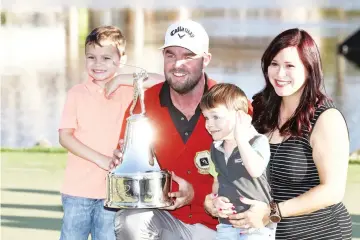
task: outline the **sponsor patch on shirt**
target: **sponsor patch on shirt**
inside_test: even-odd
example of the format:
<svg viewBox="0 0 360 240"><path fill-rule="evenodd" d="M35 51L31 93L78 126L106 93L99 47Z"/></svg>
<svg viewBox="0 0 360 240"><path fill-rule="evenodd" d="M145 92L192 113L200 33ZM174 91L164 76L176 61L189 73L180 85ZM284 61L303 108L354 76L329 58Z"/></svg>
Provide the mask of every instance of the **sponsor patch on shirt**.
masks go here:
<svg viewBox="0 0 360 240"><path fill-rule="evenodd" d="M210 164L211 159L210 156L210 152L207 150L203 151L201 151L196 153L195 156L194 161L199 173L202 174L209 174Z"/></svg>

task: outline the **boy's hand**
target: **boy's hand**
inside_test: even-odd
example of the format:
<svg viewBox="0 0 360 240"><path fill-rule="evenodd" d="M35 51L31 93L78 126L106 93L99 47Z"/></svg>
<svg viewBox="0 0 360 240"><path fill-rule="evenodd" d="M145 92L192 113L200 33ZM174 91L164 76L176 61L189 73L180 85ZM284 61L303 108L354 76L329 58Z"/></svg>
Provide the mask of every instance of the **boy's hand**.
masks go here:
<svg viewBox="0 0 360 240"><path fill-rule="evenodd" d="M216 193L213 193L206 195L204 202L204 207L206 212L210 214L211 216L215 217L219 217L218 210L215 206L214 207L213 201L217 196L217 194Z"/></svg>
<svg viewBox="0 0 360 240"><path fill-rule="evenodd" d="M235 126L234 129L234 136L237 141L244 141L248 142L252 137L253 135L253 131L251 123L252 119L250 115L246 114L244 111L240 110L236 112Z"/></svg>
<svg viewBox="0 0 360 240"><path fill-rule="evenodd" d="M103 169L108 171L109 169L110 171L110 163L112 162L112 158L111 157L103 156L102 158L98 159L98 161L96 163L99 167Z"/></svg>
<svg viewBox="0 0 360 240"><path fill-rule="evenodd" d="M113 157L110 162L109 165L110 170L114 168L120 164L121 164L123 156L122 151L123 153L124 141L122 138L119 142L120 149L115 149L113 153Z"/></svg>
<svg viewBox="0 0 360 240"><path fill-rule="evenodd" d="M229 215L236 214L235 208L228 198L222 196L218 196L218 197L213 198L213 204L217 210L218 214L219 217L224 218L228 218Z"/></svg>

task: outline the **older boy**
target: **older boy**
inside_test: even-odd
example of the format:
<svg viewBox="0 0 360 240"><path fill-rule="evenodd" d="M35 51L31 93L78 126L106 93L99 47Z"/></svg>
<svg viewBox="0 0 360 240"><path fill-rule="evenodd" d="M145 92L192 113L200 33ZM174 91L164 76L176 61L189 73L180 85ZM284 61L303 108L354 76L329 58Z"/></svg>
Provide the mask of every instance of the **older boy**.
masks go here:
<svg viewBox="0 0 360 240"><path fill-rule="evenodd" d="M87 36L85 44L86 68L89 78L87 82L76 85L69 89L59 129L59 140L61 145L69 151L63 186L61 192L64 214L60 240L87 240L90 232L92 239L115 240L114 223L115 211L105 209L103 204L106 192L106 179L113 150L117 145L124 114L132 98L133 90L131 86L121 85L109 98L105 97L104 89L106 84L116 76L120 65L126 62L125 48L126 42L124 37L118 28L111 26L103 26L95 29Z"/></svg>

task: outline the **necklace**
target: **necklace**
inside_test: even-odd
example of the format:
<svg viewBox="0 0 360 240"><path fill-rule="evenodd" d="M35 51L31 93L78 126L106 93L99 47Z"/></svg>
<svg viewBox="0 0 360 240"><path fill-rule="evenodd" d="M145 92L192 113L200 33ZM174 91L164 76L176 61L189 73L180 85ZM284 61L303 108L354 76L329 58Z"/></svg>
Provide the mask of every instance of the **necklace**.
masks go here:
<svg viewBox="0 0 360 240"><path fill-rule="evenodd" d="M281 142L277 144L276 145L277 145L276 149L274 153L275 154L271 154L269 163L270 165L268 176L269 176L270 184L272 183L273 166L275 158L276 155L279 149L285 140L287 138L283 138ZM272 130L269 136L269 142L270 142L273 136L274 132L274 130ZM276 144L274 144L272 144L274 145ZM272 190L271 191L272 193Z"/></svg>

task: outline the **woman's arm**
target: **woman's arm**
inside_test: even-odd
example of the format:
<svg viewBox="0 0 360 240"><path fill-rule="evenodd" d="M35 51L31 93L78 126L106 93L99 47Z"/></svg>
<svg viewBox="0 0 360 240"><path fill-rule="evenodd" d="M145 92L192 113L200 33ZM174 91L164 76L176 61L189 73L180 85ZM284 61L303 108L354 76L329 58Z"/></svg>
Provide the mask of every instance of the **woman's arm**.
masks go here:
<svg viewBox="0 0 360 240"><path fill-rule="evenodd" d="M335 109L330 109L321 114L314 128L310 139L310 143L313 149L313 158L319 174L320 180L320 184L301 195L292 199L279 203L280 211L283 217L297 216L307 214L337 203L341 202L343 198L345 190L348 163L349 149L349 142L347 129L345 121L340 112ZM270 210L268 205L260 201L245 199L241 199L242 202L251 205L250 209L245 212L229 216L230 222L236 227L242 228L255 227L260 227L266 224Z"/></svg>
<svg viewBox="0 0 360 240"><path fill-rule="evenodd" d="M343 117L339 111L335 109L329 109L321 114L317 122L314 127L312 134L310 138L310 143L313 149L313 158L319 174L320 184L301 195L295 198L279 203L280 211L283 217L297 216L307 214L334 204L341 202L343 198L345 191L348 164L349 150L349 141L346 123Z"/></svg>

